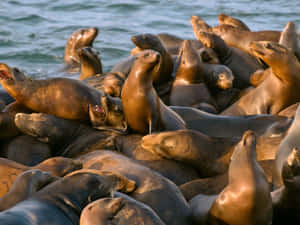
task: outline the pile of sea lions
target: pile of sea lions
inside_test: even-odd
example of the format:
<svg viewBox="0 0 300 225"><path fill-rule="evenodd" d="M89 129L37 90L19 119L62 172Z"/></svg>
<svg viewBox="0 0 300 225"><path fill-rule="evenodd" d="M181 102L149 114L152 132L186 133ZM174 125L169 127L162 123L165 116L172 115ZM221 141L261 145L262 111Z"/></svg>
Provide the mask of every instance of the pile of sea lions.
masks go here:
<svg viewBox="0 0 300 225"><path fill-rule="evenodd" d="M0 90L0 225L104 225L108 224L155 225L195 225L208 224L253 225L300 224L300 160L300 106L300 62L299 38L296 25L290 21L282 31L252 31L242 20L220 13L218 26L212 27L199 17L193 15L190 20L196 38L188 40L167 33L135 35L131 38L135 46L128 57L120 61L108 72L104 72L100 56L92 45L99 32L97 27L77 30L68 40L65 50L65 70L58 77L37 80L32 79L19 69L1 62L0 67L0 83L4 89ZM78 79L68 79L68 73L78 73Z"/></svg>

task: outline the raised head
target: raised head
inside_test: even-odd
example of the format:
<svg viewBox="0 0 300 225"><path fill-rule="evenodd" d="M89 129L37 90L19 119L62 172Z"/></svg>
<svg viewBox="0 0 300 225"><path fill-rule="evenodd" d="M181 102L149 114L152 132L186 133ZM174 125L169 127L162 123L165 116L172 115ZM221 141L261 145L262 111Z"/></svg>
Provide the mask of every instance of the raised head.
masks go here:
<svg viewBox="0 0 300 225"><path fill-rule="evenodd" d="M78 50L78 54L80 59L81 67L81 72L79 80L86 79L84 78L90 77L97 74L101 74L102 72L102 67L101 60L97 51L90 47L84 47Z"/></svg>
<svg viewBox="0 0 300 225"><path fill-rule="evenodd" d="M69 38L66 45L65 50L65 54L64 59L65 63L71 64L74 63L80 64L80 59L78 55L77 50L82 48L88 46L92 47L94 39L97 37L99 31L97 27L93 27L91 28L86 28L80 29L74 32Z"/></svg>

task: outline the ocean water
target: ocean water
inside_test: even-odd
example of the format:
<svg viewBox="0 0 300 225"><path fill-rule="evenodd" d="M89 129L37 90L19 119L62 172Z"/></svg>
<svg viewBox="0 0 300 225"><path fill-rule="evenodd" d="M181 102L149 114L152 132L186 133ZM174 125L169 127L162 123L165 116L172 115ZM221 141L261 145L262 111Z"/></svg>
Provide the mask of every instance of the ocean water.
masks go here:
<svg viewBox="0 0 300 225"><path fill-rule="evenodd" d="M212 0L208 1L186 0L182 1L176 0L116 0L108 1L92 0L86 1L73 0L0 0L0 62L4 62L11 66L17 66L33 78L42 78L60 76L58 72L63 64L64 47L69 36L78 28L97 26L100 32L94 43L94 48L99 51L105 73L116 63L127 57L134 46L130 39L132 35L144 33L158 33L165 32L185 38L194 38L191 25L189 20L192 15L197 15L211 25L216 25L218 22L217 17L219 13L225 13L243 20L252 30L260 30L267 29L282 30L287 22L293 21L300 27L300 0L275 0L271 1L245 0Z"/></svg>

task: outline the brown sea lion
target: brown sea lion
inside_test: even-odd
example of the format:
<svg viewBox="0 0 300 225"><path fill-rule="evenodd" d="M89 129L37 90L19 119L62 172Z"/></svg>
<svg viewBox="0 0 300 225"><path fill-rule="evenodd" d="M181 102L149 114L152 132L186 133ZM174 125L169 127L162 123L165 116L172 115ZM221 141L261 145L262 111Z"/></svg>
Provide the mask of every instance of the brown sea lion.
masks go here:
<svg viewBox="0 0 300 225"><path fill-rule="evenodd" d="M222 13L218 15L218 20L220 25L225 24L230 25L237 28L241 30L250 31L250 28L242 21L238 19L227 15L223 13Z"/></svg>
<svg viewBox="0 0 300 225"><path fill-rule="evenodd" d="M201 41L206 47L211 48L216 52L221 63L227 66L231 69L233 73L235 78L233 83L233 87L239 88L241 89L250 86L250 77L252 73L259 69L262 69L262 67L255 58L240 50L229 46L224 42L224 40L217 35L212 33L203 32L200 30L194 29L194 33L197 39Z"/></svg>
<svg viewBox="0 0 300 225"><path fill-rule="evenodd" d="M263 134L272 127L276 128L277 127L282 125L285 129L288 129L292 121L292 119L281 116L273 115L261 115L239 116L235 116L217 115L209 113L190 107L185 107L171 106L170 108L180 115L182 119L186 122L187 128L199 131L204 134L214 137L241 137L245 131L249 129L254 131L259 136Z"/></svg>
<svg viewBox="0 0 300 225"><path fill-rule="evenodd" d="M11 140L10 140L2 147L1 152L1 157L3 157L21 164L28 166L33 166L51 157L52 156L51 149L49 145L41 142L30 136L26 135L21 135L17 137L16 137Z"/></svg>
<svg viewBox="0 0 300 225"><path fill-rule="evenodd" d="M271 193L272 197L273 207L273 220L272 224L276 225L287 224L297 224L300 222L299 211L300 213L299 202L299 197L298 199L300 188L299 178L300 172L300 154L298 149L294 148L290 153L285 162L282 169L282 174L281 174L284 185L281 188L277 189Z"/></svg>
<svg viewBox="0 0 300 225"><path fill-rule="evenodd" d="M150 34L144 34L140 35L132 36L131 41L142 50L151 49L159 53L161 55L160 56L158 64L153 71L152 79L154 85L159 85L167 82L170 81L173 69L173 61L171 55L169 54L164 46L156 35Z"/></svg>
<svg viewBox="0 0 300 225"><path fill-rule="evenodd" d="M146 150L141 147L142 135L134 134L128 135L120 135L115 137L114 140L115 146L117 151L121 153L130 158L135 160L142 165L147 167L155 171L174 182L178 186L185 183L199 178L199 174L195 169L190 166L174 160L167 159L160 155Z"/></svg>
<svg viewBox="0 0 300 225"><path fill-rule="evenodd" d="M202 103L210 104L214 108L216 105L204 81L204 75L202 62L195 49L191 45L191 41L185 40L182 45L181 50L181 60L179 66L177 70L175 79L173 83L172 90L170 96L170 105L185 106L191 106L196 107Z"/></svg>
<svg viewBox="0 0 300 225"><path fill-rule="evenodd" d="M192 221L196 224L200 224L200 221L207 221L203 224L255 224L260 225L267 224L271 224L272 220L272 202L269 190L269 186L263 170L256 161L256 145L254 132L246 131L242 139L236 147L232 156L229 168L229 183L218 196L197 196L190 201Z"/></svg>
<svg viewBox="0 0 300 225"><path fill-rule="evenodd" d="M0 66L0 82L2 85L17 101L33 111L51 114L67 119L86 121L90 120L89 115L89 108L96 106L101 109L101 97L105 94L77 80L65 78L55 78L43 80L33 80L28 77L22 72L15 68L11 68L3 63ZM114 102L114 99L110 100Z"/></svg>
<svg viewBox="0 0 300 225"><path fill-rule="evenodd" d="M126 195L119 193L115 194L120 197L108 198L103 198L93 202L86 206L82 212L80 219L80 225L105 225L109 223L117 225L165 225L162 221L152 209L148 206L140 202L133 199Z"/></svg>
<svg viewBox="0 0 300 225"><path fill-rule="evenodd" d="M105 131L100 131L92 128L84 124L73 121L60 118L52 115L44 114L20 114L22 113L16 115L15 122L18 128L24 133L32 136L42 142L49 144L53 150L53 154L62 156L67 157L75 157L81 154L83 154L92 150L95 148L106 149L114 149L113 137L117 134L115 132Z"/></svg>
<svg viewBox="0 0 300 225"><path fill-rule="evenodd" d="M279 187L283 185L282 176L281 178L282 170L283 166L291 152L292 152L293 148L300 148L300 141L298 141L299 131L300 110L300 107L298 107L295 116L294 120L290 128L289 129L287 134L280 144L276 153L275 166L275 168L273 176L273 182L274 186L278 188Z"/></svg>
<svg viewBox="0 0 300 225"><path fill-rule="evenodd" d="M260 85L254 89L251 90L231 106L221 113L224 115L242 115L265 114L275 114L279 112L283 109L299 101L300 101L300 95L298 91L300 87L300 78L299 74L300 70L300 64L295 56L291 51L279 44L274 42L252 42L251 47L253 54L259 57L269 65L272 71Z"/></svg>
<svg viewBox="0 0 300 225"><path fill-rule="evenodd" d="M83 82L87 83L88 85L93 87L113 97L120 97L121 95L122 86L123 86L125 80L125 76L123 73L119 72L107 72L109 73L101 74L97 74L93 76L83 80Z"/></svg>
<svg viewBox="0 0 300 225"><path fill-rule="evenodd" d="M95 75L97 74L101 74L102 72L102 65L100 57L97 51L90 47L85 47L78 50L78 54L80 59L80 75L79 80L82 80Z"/></svg>
<svg viewBox="0 0 300 225"><path fill-rule="evenodd" d="M60 224L71 225L78 224L81 212L84 208L87 205L91 202L100 198L108 197L114 189L114 183L113 185L109 183L105 176L101 176L91 173L78 173L71 176L60 179L48 185L28 199L5 211L0 213L0 224L9 224L32 225L36 224L43 225L49 224L49 220L53 224Z"/></svg>
<svg viewBox="0 0 300 225"><path fill-rule="evenodd" d="M160 54L152 50L145 50L138 55L136 60L134 63L131 71L123 86L121 97L125 118L129 126L132 130L143 134L152 133L153 131L166 130L170 130L185 129L185 122L173 111L166 106L158 97L152 85L152 74L156 72L155 69L159 64Z"/></svg>
<svg viewBox="0 0 300 225"><path fill-rule="evenodd" d="M78 158L83 164L83 168L88 168L108 171L117 172L136 182L137 186L136 190L130 194L131 197L150 206L166 224L179 225L184 225L189 224L186 217L188 207L184 198L175 184L157 173L120 154L113 152L101 150L102 151L95 151L82 156Z"/></svg>
<svg viewBox="0 0 300 225"><path fill-rule="evenodd" d="M251 42L256 41L267 41L278 42L280 37L280 32L268 31L259 31L255 32L251 31L241 30L238 28L226 24L222 24L211 29L211 31L218 35L225 41L227 45L237 48L247 53L252 54L250 47Z"/></svg>
<svg viewBox="0 0 300 225"><path fill-rule="evenodd" d="M36 192L43 188L43 187L56 180L57 178L52 176L48 173L40 170L29 170L20 174L16 179L11 188L9 192L1 198L0 199L0 211L3 211L12 207L18 203L26 199Z"/></svg>
<svg viewBox="0 0 300 225"><path fill-rule="evenodd" d="M280 36L279 43L280 44L286 47L292 51L293 51L299 61L300 59L300 45L299 41L298 30L296 24L292 22L289 22L285 27Z"/></svg>
<svg viewBox="0 0 300 225"><path fill-rule="evenodd" d="M58 176L60 177L75 170L82 168L82 164L77 161L71 159L60 157L55 157L44 161L41 163L33 167L28 167L10 160L4 158L0 158L0 177L1 181L0 190L0 197L4 196L10 189L18 175L28 170L33 169L39 169L48 172L53 176Z"/></svg>
<svg viewBox="0 0 300 225"><path fill-rule="evenodd" d="M80 66L80 58L78 54L78 50L84 47L92 47L93 42L94 40L97 36L99 31L98 28L93 27L95 28L88 28L80 29L74 32L69 38L65 47L64 61L67 67L70 68L79 68Z"/></svg>
<svg viewBox="0 0 300 225"><path fill-rule="evenodd" d="M181 162L190 166L196 169L201 177L207 177L214 176L225 173L228 168L230 158L234 147L238 140L237 138L215 138L207 136L199 132L187 129L187 130L172 131L149 135L143 137L142 147L147 150L155 153L165 158Z"/></svg>

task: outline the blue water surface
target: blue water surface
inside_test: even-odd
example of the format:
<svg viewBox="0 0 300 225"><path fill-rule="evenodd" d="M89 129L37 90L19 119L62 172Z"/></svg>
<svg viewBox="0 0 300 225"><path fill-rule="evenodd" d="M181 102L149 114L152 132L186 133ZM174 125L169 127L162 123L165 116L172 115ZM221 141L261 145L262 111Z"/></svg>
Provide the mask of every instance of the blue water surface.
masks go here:
<svg viewBox="0 0 300 225"><path fill-rule="evenodd" d="M64 51L64 47L69 36L78 28L96 26L101 30L93 46L100 52L104 71L108 71L114 64L127 57L134 46L130 39L132 35L143 33L158 33L165 32L185 38L194 38L191 25L189 20L192 15L197 15L211 25L218 24L217 17L219 13L225 13L243 20L252 30L272 29L277 30L282 30L287 22L292 21L300 26L300 1L296 0L287 1L279 0L268 1L248 0L237 0L233 1L225 0L195 1L187 0L182 1L176 0L153 0L101 1L91 0L87 1L75 0L4 0L0 2L0 62L4 62L11 66L17 66L33 77L40 78L58 76L57 72L62 66Z"/></svg>

